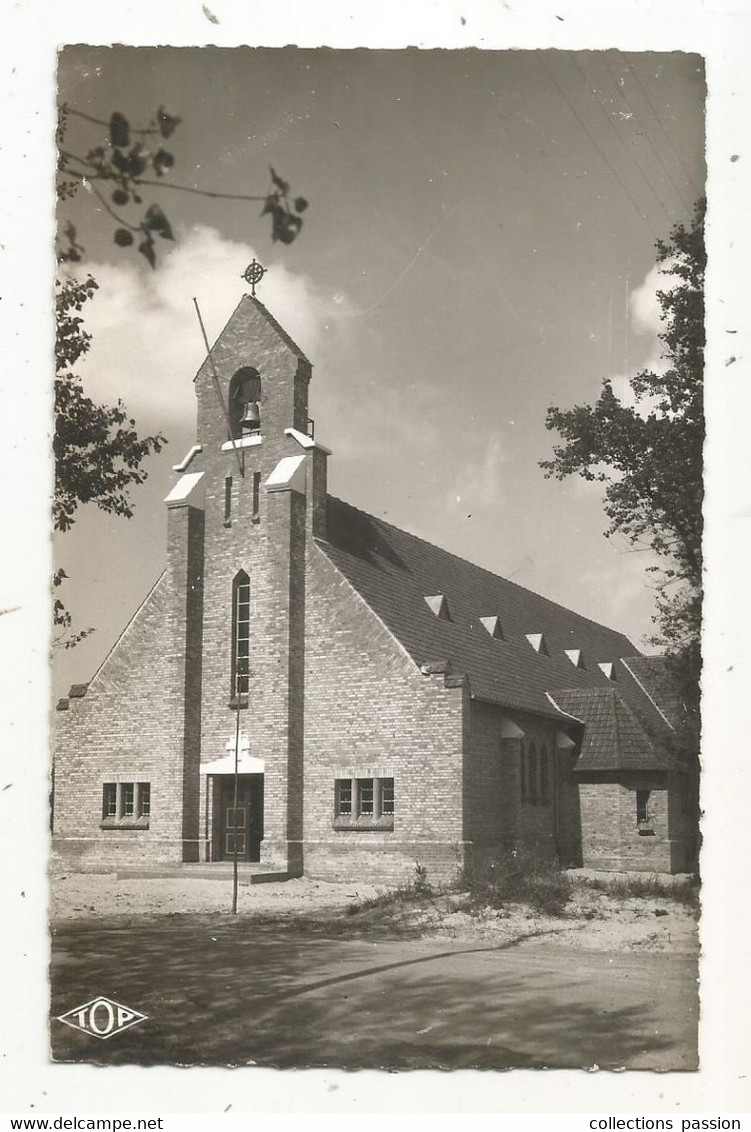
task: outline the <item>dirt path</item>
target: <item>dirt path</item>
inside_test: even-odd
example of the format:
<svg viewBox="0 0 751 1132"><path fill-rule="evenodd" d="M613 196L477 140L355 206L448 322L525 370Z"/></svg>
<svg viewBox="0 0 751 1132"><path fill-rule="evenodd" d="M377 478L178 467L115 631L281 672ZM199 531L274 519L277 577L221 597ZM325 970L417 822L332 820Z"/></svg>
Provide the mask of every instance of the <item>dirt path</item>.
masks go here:
<svg viewBox="0 0 751 1132"><path fill-rule="evenodd" d="M698 952L697 911L666 896L615 899L584 884L575 885L573 897L562 917L544 916L523 905L509 905L501 909L472 910L463 894L444 894L438 897L390 901L383 888L364 884L337 884L303 878L282 882L240 885L238 907L240 917L304 924L311 932L354 938L388 934L394 937L507 943L542 933L560 945L591 951L694 954ZM118 880L115 874L63 874L52 876L50 894L50 913L53 924L77 921L143 922L157 917L196 916L209 923L223 921L230 911L231 887L229 880L189 878L133 878Z"/></svg>

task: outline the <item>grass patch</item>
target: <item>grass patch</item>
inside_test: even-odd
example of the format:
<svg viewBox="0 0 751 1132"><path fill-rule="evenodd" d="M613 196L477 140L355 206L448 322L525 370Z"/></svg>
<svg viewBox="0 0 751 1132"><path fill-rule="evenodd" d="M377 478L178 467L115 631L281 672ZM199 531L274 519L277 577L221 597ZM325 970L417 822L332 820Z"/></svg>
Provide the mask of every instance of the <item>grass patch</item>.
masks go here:
<svg viewBox="0 0 751 1132"><path fill-rule="evenodd" d="M525 904L538 913L554 917L563 916L572 896L573 886L570 878L559 870L553 863L537 855L516 851L480 871L472 870L465 871L462 886L469 894L472 908L476 911L488 907L498 909L510 904Z"/></svg>
<svg viewBox="0 0 751 1132"><path fill-rule="evenodd" d="M627 899L632 898L645 899L663 898L695 909L699 903L699 886L696 877L685 883L670 883L655 875L649 874L642 876L618 877L609 878L583 879L578 883L584 884L587 888L617 899Z"/></svg>
<svg viewBox="0 0 751 1132"><path fill-rule="evenodd" d="M408 882L403 882L394 888L378 893L374 897L365 898L347 906L346 913L352 915L368 911L377 910L388 912L401 910L408 906L425 905L433 902L434 891L433 886L429 884L427 870L418 862L415 866L413 879Z"/></svg>

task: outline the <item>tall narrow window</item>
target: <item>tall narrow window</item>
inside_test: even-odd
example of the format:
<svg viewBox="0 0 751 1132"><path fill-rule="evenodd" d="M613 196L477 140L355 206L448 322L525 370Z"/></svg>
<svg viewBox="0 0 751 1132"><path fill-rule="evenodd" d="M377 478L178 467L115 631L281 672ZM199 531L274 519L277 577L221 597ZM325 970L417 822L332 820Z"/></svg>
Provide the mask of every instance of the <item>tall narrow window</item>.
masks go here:
<svg viewBox="0 0 751 1132"><path fill-rule="evenodd" d="M520 796L522 802L528 802L528 796L527 759L525 746L523 742L519 742L519 765L520 787Z"/></svg>
<svg viewBox="0 0 751 1132"><path fill-rule="evenodd" d="M540 800L543 805L549 804L550 798L549 763L548 749L543 745L540 754Z"/></svg>
<svg viewBox="0 0 751 1132"><path fill-rule="evenodd" d="M225 477L224 498L224 521L225 525L230 525L232 509L232 477Z"/></svg>
<svg viewBox="0 0 751 1132"><path fill-rule="evenodd" d="M530 743L528 757L528 795L529 799L533 804L539 801L538 779L538 765L536 744L534 742Z"/></svg>
<svg viewBox="0 0 751 1132"><path fill-rule="evenodd" d="M146 782L142 782L138 784L138 817L146 817L150 816L150 783Z"/></svg>
<svg viewBox="0 0 751 1132"><path fill-rule="evenodd" d="M135 796L134 787L134 783L122 783L122 813L124 817L130 817L134 816L134 800Z"/></svg>
<svg viewBox="0 0 751 1132"><path fill-rule="evenodd" d="M252 483L252 509L251 520L255 523L259 522L260 518L260 483L261 477L260 472L253 472Z"/></svg>
<svg viewBox="0 0 751 1132"><path fill-rule="evenodd" d="M103 817L117 817L117 784L113 782L111 783L105 783L103 787Z"/></svg>
<svg viewBox="0 0 751 1132"><path fill-rule="evenodd" d="M358 814L365 815L374 815L374 779L357 779L357 806Z"/></svg>
<svg viewBox="0 0 751 1132"><path fill-rule="evenodd" d="M394 778L385 778L380 780L380 811L381 815L394 816Z"/></svg>
<svg viewBox="0 0 751 1132"><path fill-rule="evenodd" d="M352 812L352 779L342 779L335 782L335 812L336 816L351 816Z"/></svg>
<svg viewBox="0 0 751 1132"><path fill-rule="evenodd" d="M231 696L247 695L249 687L249 639L250 609L250 587L249 576L241 570L234 579L233 588L232 672Z"/></svg>
<svg viewBox="0 0 751 1132"><path fill-rule="evenodd" d="M642 825L649 822L649 817L648 806L650 794L649 790L642 789L636 791L637 824Z"/></svg>

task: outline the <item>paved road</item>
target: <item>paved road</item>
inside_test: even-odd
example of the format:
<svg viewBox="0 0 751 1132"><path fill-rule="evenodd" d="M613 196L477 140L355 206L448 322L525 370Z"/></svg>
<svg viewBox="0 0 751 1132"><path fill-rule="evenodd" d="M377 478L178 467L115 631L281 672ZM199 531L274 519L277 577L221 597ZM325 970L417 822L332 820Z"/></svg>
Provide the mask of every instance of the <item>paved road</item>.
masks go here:
<svg viewBox="0 0 751 1132"><path fill-rule="evenodd" d="M586 1067L683 1070L696 1068L697 964L691 957L662 954L617 954L580 950L539 941L501 947L445 941L329 938L243 920L176 917L123 928L93 924L64 926L53 939L53 1056L58 1060L96 1061L108 1064L217 1064L407 1068ZM101 994L148 1014L148 1021L103 1041L58 1023L54 1017Z"/></svg>

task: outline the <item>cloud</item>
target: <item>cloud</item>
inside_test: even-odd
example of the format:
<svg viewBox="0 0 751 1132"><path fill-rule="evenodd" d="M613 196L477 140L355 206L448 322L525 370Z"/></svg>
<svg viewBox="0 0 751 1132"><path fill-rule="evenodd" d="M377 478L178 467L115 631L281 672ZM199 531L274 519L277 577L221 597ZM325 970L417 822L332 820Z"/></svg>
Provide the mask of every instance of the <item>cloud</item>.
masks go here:
<svg viewBox="0 0 751 1132"><path fill-rule="evenodd" d="M93 335L92 348L78 368L92 398L110 403L120 397L138 421L165 429L191 427L196 409L192 379L206 354L192 298L198 298L210 343L216 339L247 286L241 281L241 273L254 256L253 247L224 239L213 229L200 226L179 233L175 246L163 245L156 270L148 273L131 260L87 265L100 287L85 311L86 329ZM263 299L305 352L315 352L322 329L322 321L310 281L279 264L271 267L263 281Z"/></svg>
<svg viewBox="0 0 751 1132"><path fill-rule="evenodd" d="M658 335L664 330L664 319L658 293L668 291L675 285L674 277L665 273L665 268L670 266L670 260L663 264L655 264L647 273L640 285L630 292L629 301L630 326L639 335L647 339L647 350L645 358L639 367L659 374L665 372L669 364L663 356L664 346ZM644 417L655 407L656 399L643 397L638 403L630 384L631 374L618 373L611 377L611 381L615 394L623 404L635 410Z"/></svg>
<svg viewBox="0 0 751 1132"><path fill-rule="evenodd" d="M636 332L642 334L652 334L655 338L660 330L662 313L657 294L658 290L666 290L670 276L666 279L661 264L655 264L649 271L640 285L631 292L629 299L629 306L632 325Z"/></svg>
<svg viewBox="0 0 751 1132"><path fill-rule="evenodd" d="M505 456L500 440L496 435L488 439L484 451L479 459L465 464L460 470L447 497L448 502L455 506L469 507L474 509L491 507L500 503L503 498L501 467L505 460Z"/></svg>
<svg viewBox="0 0 751 1132"><path fill-rule="evenodd" d="M663 345L658 335L664 330L664 315L657 292L669 292L677 283L677 279L665 271L670 268L673 261L669 260L664 263L654 265L647 274L641 284L630 293L629 306L632 327L637 334L653 339L646 364L647 368L659 371L667 367L662 355Z"/></svg>

